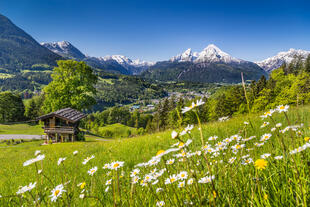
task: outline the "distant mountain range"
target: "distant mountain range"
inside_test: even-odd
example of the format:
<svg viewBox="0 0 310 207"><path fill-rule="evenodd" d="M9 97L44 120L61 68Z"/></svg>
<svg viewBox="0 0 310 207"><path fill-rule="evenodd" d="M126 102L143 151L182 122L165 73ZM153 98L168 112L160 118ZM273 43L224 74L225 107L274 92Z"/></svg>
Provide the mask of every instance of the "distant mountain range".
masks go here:
<svg viewBox="0 0 310 207"><path fill-rule="evenodd" d="M245 80L258 80L262 75L269 76L264 70L254 63L235 58L224 52L213 44L209 44L202 52L193 52L190 48L181 54L174 57L167 61L158 62L140 75L144 76L142 77L165 81L176 81L178 80L196 82L215 82L236 83L241 82L241 72L243 72Z"/></svg>
<svg viewBox="0 0 310 207"><path fill-rule="evenodd" d="M268 72L270 72L275 69L280 67L283 63L290 64L294 58L299 57L303 60L304 60L310 55L310 51L300 50L292 49L292 48L288 51L284 52L280 52L275 56L268 58L262 61L254 62Z"/></svg>
<svg viewBox="0 0 310 207"><path fill-rule="evenodd" d="M122 55L116 55L101 57L93 57L84 55L83 53L69 42L67 41L59 41L61 42L45 43L41 43L42 46L44 46L53 52L65 58L74 59L80 61L84 61L91 66L100 69L111 71L116 71L122 74L131 75L136 75L147 69L155 63L137 60L132 60Z"/></svg>
<svg viewBox="0 0 310 207"><path fill-rule="evenodd" d="M224 82L231 83L240 82L240 73L243 72L245 79L250 80L258 79L263 75L268 76L267 73L280 66L285 62L290 63L294 57L301 56L304 60L310 53L309 51L291 49L287 52L281 52L275 56L255 63L233 57L219 49L216 45L210 44L200 52L194 52L189 48L183 53L173 57L166 61L150 62L134 60L122 55L115 55L100 57L93 57L85 55L77 48L67 41L48 43L38 43L32 37L16 26L5 16L0 15L0 73L17 73L22 70L28 69L36 71L42 69L50 69L56 65L56 60L65 59L72 59L80 61L84 61L89 65L100 70L110 72L128 75L140 75L145 78L167 81L174 80L201 82Z"/></svg>

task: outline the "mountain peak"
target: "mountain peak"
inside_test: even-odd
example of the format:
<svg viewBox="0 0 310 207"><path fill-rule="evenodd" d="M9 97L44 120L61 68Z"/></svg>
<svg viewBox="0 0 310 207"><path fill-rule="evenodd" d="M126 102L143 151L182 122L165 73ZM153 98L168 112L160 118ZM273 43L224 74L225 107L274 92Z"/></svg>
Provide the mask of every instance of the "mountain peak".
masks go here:
<svg viewBox="0 0 310 207"><path fill-rule="evenodd" d="M290 48L288 51L284 51L280 52L276 55L272 57L270 57L264 60L255 62L258 65L268 72L270 72L273 70L278 68L284 63L288 64L292 62L292 60L296 57L301 57L301 59L306 59L309 54L310 56L310 51L303 50L299 49Z"/></svg>
<svg viewBox="0 0 310 207"><path fill-rule="evenodd" d="M85 58L86 56L79 50L69 42L67 41L58 41L60 42L45 43L41 43L41 45L47 48L53 52L66 58L72 58L77 60L81 60Z"/></svg>

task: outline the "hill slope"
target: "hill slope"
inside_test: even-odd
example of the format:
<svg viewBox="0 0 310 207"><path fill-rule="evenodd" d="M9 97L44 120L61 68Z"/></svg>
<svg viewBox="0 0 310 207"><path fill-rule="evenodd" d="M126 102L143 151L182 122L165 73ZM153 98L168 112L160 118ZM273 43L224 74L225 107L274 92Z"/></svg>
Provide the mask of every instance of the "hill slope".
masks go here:
<svg viewBox="0 0 310 207"><path fill-rule="evenodd" d="M21 29L15 25L6 17L0 14L0 68L4 68L8 72L15 72L22 69L29 69L32 65L37 64L42 64L55 65L57 60L62 58L61 57L42 46L37 42L29 35Z"/></svg>

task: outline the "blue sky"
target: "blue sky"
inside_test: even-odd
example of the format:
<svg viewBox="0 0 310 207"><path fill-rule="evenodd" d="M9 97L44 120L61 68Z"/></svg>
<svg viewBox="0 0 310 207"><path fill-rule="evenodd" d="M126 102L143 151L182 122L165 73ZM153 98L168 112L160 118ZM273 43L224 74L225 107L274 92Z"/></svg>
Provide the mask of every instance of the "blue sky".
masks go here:
<svg viewBox="0 0 310 207"><path fill-rule="evenodd" d="M6 0L0 0L0 13L10 18L13 22L31 35L39 42L46 42L68 40L84 53L93 56L102 56L116 54L122 54L134 59L138 58L149 61L164 60L182 52L191 47L194 51L200 51L209 44L213 43L232 56L251 61L261 60L274 55L278 52L292 48L310 50L310 1L304 0L287 1L265 0L249 0L245 1L231 0L211 1L205 0L126 0Z"/></svg>

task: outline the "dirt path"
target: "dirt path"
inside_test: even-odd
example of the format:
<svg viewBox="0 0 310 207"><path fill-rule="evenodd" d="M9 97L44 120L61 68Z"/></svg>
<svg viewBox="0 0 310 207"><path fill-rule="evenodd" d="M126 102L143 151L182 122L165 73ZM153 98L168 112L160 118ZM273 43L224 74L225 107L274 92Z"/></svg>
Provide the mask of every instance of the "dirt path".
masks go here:
<svg viewBox="0 0 310 207"><path fill-rule="evenodd" d="M15 134L0 134L0 140L18 139L43 139L44 137L44 135L31 135Z"/></svg>

